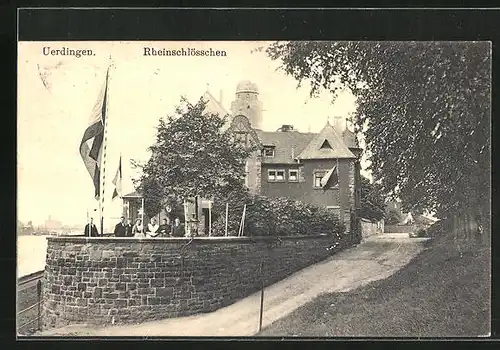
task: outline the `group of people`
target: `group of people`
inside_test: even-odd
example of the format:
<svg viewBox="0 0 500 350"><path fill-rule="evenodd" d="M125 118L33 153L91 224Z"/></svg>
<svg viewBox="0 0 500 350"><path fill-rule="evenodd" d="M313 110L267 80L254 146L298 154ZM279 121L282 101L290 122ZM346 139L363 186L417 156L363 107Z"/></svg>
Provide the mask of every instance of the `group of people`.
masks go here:
<svg viewBox="0 0 500 350"><path fill-rule="evenodd" d="M119 223L115 226L114 233L115 237L131 237L144 238L167 237L183 237L185 234L184 226L178 217L174 218L174 223L170 224L168 219L163 219L161 225L157 225L155 217L151 219L149 224L145 227L144 226L141 219L137 219L133 226L126 222L125 217L122 216Z"/></svg>
<svg viewBox="0 0 500 350"><path fill-rule="evenodd" d="M170 224L168 219L163 219L161 225L157 225L155 217L151 219L149 224L145 227L144 226L141 219L137 219L135 224L132 226L126 222L125 216L122 216L119 223L115 226L114 233L115 237L132 237L143 238L166 237L185 237L185 228L178 217L174 218L174 223ZM101 236L96 226L93 222L93 218L90 218L90 222L85 227L84 234L88 237L96 237Z"/></svg>

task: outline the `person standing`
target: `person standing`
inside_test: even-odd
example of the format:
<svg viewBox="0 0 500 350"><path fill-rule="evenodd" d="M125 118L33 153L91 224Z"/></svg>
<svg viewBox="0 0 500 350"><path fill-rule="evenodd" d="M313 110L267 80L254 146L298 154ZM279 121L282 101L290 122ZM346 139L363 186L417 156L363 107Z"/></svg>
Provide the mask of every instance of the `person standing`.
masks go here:
<svg viewBox="0 0 500 350"><path fill-rule="evenodd" d="M120 221L115 227L114 231L114 235L117 237L126 237L127 235L127 226L125 222L125 217L121 216Z"/></svg>
<svg viewBox="0 0 500 350"><path fill-rule="evenodd" d="M134 237L139 238L143 238L145 237L143 228L142 221L141 219L137 219L135 224L133 227L132 232Z"/></svg>
<svg viewBox="0 0 500 350"><path fill-rule="evenodd" d="M168 219L164 218L163 220L162 218L162 223L159 227L159 232L162 237L171 236L171 228L169 224Z"/></svg>
<svg viewBox="0 0 500 350"><path fill-rule="evenodd" d="M93 218L91 216L90 220L90 224L89 222L85 227L84 231L84 235L87 237L95 237L99 236L99 234L96 226L93 222Z"/></svg>
<svg viewBox="0 0 500 350"><path fill-rule="evenodd" d="M150 238L157 237L159 234L159 226L156 222L156 220L157 219L153 218L149 221L151 222L148 224L146 236Z"/></svg>
<svg viewBox="0 0 500 350"><path fill-rule="evenodd" d="M127 219L125 219L125 236L128 237L133 237L132 228L131 224L129 223Z"/></svg>
<svg viewBox="0 0 500 350"><path fill-rule="evenodd" d="M185 235L185 231L184 224L181 223L179 218L177 216L174 221L174 225L172 227L172 236L175 237L182 237Z"/></svg>

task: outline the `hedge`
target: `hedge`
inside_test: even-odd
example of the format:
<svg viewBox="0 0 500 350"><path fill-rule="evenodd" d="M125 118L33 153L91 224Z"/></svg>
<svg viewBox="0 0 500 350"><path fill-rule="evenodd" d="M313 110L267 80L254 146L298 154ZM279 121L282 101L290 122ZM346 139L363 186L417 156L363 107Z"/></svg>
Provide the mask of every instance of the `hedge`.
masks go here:
<svg viewBox="0 0 500 350"><path fill-rule="evenodd" d="M344 232L344 228L335 214L325 208L318 207L288 198L272 198L261 196L246 195L241 197L235 196L216 201L213 210L213 217L212 234L216 236L223 236L225 232L225 208L227 202L229 208L228 235L233 236L238 235L239 228L244 207L246 203L246 211L243 236L287 236L324 234L340 236Z"/></svg>

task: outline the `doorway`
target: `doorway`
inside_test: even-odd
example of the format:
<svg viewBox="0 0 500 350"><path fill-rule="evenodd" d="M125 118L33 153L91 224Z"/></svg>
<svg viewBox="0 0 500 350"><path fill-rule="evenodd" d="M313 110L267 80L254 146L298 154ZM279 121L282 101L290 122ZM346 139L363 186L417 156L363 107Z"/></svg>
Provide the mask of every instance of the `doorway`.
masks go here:
<svg viewBox="0 0 500 350"><path fill-rule="evenodd" d="M210 213L208 208L202 208L202 214L204 218L204 234L207 235L209 234L209 229L210 221L209 217Z"/></svg>

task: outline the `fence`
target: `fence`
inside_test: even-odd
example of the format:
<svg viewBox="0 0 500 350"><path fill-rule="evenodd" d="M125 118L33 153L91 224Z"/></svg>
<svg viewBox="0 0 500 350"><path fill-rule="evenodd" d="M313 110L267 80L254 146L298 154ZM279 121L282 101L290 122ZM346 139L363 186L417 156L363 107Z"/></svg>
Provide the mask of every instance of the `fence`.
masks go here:
<svg viewBox="0 0 500 350"><path fill-rule="evenodd" d="M21 278L18 284L18 305L25 308L17 312L17 319L18 323L17 330L18 334L29 333L32 331L41 330L42 284L43 271L41 271ZM27 327L35 323L36 323L36 327ZM30 304L31 300L35 303ZM36 295L32 295L34 291ZM26 306L27 303L30 306Z"/></svg>
<svg viewBox="0 0 500 350"><path fill-rule="evenodd" d="M383 220L375 222L373 222L367 219L362 218L360 221L361 227L362 237L368 237L374 235L379 234L384 232L384 222Z"/></svg>

